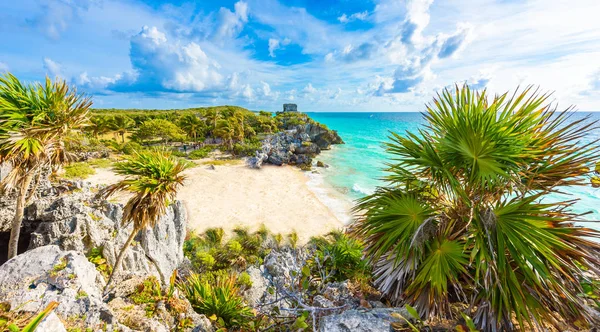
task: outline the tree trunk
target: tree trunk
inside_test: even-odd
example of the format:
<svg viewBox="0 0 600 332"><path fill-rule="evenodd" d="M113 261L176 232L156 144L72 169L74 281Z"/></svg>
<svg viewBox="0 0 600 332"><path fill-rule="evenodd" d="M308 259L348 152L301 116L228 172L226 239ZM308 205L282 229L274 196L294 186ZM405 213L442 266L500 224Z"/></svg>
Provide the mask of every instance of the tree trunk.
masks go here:
<svg viewBox="0 0 600 332"><path fill-rule="evenodd" d="M125 253L127 249L131 244L133 240L139 231L138 229L134 228L131 233L129 237L121 249L121 250L119 254L113 267L113 269L108 281L105 287L105 292L108 290L113 278L117 273L121 265Z"/></svg>
<svg viewBox="0 0 600 332"><path fill-rule="evenodd" d="M17 200L15 215L12 224L8 250L8 260L16 256L18 251L18 246L21 227L27 195L28 189L33 178L32 171L26 175L21 184L18 195Z"/></svg>

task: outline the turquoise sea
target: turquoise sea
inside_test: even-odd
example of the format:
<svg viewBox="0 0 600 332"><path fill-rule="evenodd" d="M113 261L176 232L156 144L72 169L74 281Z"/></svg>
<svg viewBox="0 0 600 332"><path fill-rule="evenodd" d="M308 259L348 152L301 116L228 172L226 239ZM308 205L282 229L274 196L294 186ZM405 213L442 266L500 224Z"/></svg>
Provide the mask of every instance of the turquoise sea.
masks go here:
<svg viewBox="0 0 600 332"><path fill-rule="evenodd" d="M323 161L332 167L319 170L323 175L325 181L351 199L356 199L373 192L376 187L384 183L379 179L384 175L385 163L389 157L382 144L387 140L390 131L396 132L402 135L409 131L415 131L424 125L421 113L414 112L382 113L316 113L308 113L310 117L317 121L325 124L331 129L337 130L346 144L334 146L332 150L324 152L316 158ZM600 188L587 187L569 187L564 189L567 195L554 195L551 199L562 200L576 198L580 200L574 206L575 211L581 213L592 211L585 218L591 220L600 220ZM571 119L577 119L589 116L588 121L600 120L600 113L589 113L579 112L572 115ZM595 129L581 144L600 139L600 129Z"/></svg>

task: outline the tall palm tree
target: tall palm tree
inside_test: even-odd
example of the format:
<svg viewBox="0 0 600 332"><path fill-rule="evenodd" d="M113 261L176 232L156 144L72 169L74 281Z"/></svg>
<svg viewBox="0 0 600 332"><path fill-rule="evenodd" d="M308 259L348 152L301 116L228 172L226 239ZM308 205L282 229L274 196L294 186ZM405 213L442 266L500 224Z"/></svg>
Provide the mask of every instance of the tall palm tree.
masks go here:
<svg viewBox="0 0 600 332"><path fill-rule="evenodd" d="M220 111L216 109L210 109L207 113L206 118L207 124L213 136L214 136L214 131L216 130L218 121L222 119L223 117Z"/></svg>
<svg viewBox="0 0 600 332"><path fill-rule="evenodd" d="M135 121L129 117L124 115L116 115L110 120L109 124L109 128L117 133L121 138L124 144L124 135L129 131L135 126Z"/></svg>
<svg viewBox="0 0 600 332"><path fill-rule="evenodd" d="M136 152L132 155L125 157L124 161L118 163L113 167L116 173L125 176L124 180L105 188L99 193L100 197L107 198L117 192L125 191L133 194L124 207L124 212L122 222L125 225L131 222L133 225L132 232L121 249L114 265L113 270L106 286L108 288L121 265L126 251L139 231L149 227L154 227L158 221L160 217L164 215L168 206L175 198L178 190L183 184L185 177L182 173L188 166L188 164L172 156L169 152L161 150Z"/></svg>
<svg viewBox="0 0 600 332"><path fill-rule="evenodd" d="M598 158L598 146L577 144L594 127L584 119L570 118L570 110L558 112L547 103L548 96L528 88L523 91L489 98L485 91L478 93L465 86L454 91L446 90L427 107L425 127L416 133L407 133L404 137L393 133L386 149L393 156L386 179L389 185L362 199L355 209L358 219L352 227L353 232L366 242L366 255L373 267L376 286L394 302L411 304L425 317L451 316L451 302L469 303L474 322L484 331L523 329L543 330L547 325L567 324L572 327L591 320L591 314L577 295L583 293L580 281L587 279L582 270L599 271L600 244L590 238L600 238L599 231L575 225L583 218L570 210L573 201L553 202L542 199L564 186L585 185L590 163Z"/></svg>
<svg viewBox="0 0 600 332"><path fill-rule="evenodd" d="M75 131L88 124L89 120L89 109L92 104L91 100L67 85L65 81L59 80L53 82L47 77L44 84L38 83L24 85L14 76L9 73L0 77L0 163L8 162L14 167L1 184L4 189L17 188L16 210L11 227L11 234L9 242L8 258L16 257L23 213L26 203L34 195L37 181L31 186L34 178L38 178L42 168L46 166L55 167L71 161L65 147L65 139Z"/></svg>
<svg viewBox="0 0 600 332"><path fill-rule="evenodd" d="M240 111L235 111L233 115L233 117L236 121L235 120L234 127L235 133L234 135L237 140L243 143L245 138L246 133L245 128L245 123L244 125L245 118L244 113Z"/></svg>
<svg viewBox="0 0 600 332"><path fill-rule="evenodd" d="M188 114L183 116L182 116L179 122L180 127L184 130L189 137L196 143L198 142L198 137L204 134L205 128L206 128L204 122L197 116L193 114Z"/></svg>

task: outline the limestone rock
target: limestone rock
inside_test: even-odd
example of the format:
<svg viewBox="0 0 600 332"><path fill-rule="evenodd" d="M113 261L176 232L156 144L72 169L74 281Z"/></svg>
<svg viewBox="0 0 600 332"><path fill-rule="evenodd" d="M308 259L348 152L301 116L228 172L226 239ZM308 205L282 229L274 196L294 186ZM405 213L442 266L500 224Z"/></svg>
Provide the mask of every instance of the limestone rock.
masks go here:
<svg viewBox="0 0 600 332"><path fill-rule="evenodd" d="M260 303L267 290L269 283L268 279L266 277L267 272L264 269L264 267L260 267L250 266L246 271L250 276L252 283L252 287L245 291L243 295L249 305L253 306Z"/></svg>
<svg viewBox="0 0 600 332"><path fill-rule="evenodd" d="M378 309L361 310L351 309L338 314L327 316L322 318L319 325L319 331L326 332L345 332L349 331L356 332L383 332L392 331L391 322L399 322L398 318L392 317L393 312L406 317L410 317L404 308L376 308Z"/></svg>
<svg viewBox="0 0 600 332"><path fill-rule="evenodd" d="M87 254L92 248L102 248L102 252L109 265L113 265L122 246L126 241L132 229L133 225L122 225L123 205L104 202L95 202L89 189L85 189L80 193L61 196L50 204L44 203L32 204L30 217L36 219L30 221L37 225L37 229L31 234L30 249L48 245L57 245L63 250L73 250ZM138 233L132 246L128 249L123 261L122 269L123 273L154 275L166 285L171 274L184 259L182 250L186 231L186 219L185 210L181 202L176 202L170 206L154 228L144 230Z"/></svg>
<svg viewBox="0 0 600 332"><path fill-rule="evenodd" d="M63 324L59 317L53 312L50 313L50 314L43 319L37 327L35 331L38 332L66 332L65 326Z"/></svg>
<svg viewBox="0 0 600 332"><path fill-rule="evenodd" d="M85 256L75 251L63 251L57 246L52 245L37 248L19 255L0 266L0 298L10 303L12 308L19 307L21 311L36 313L42 310L52 301L57 301L59 305L54 312L63 317L85 317L85 321L88 326L100 326L105 323L112 324L114 319L107 306L102 301L102 288L105 282L92 263L87 260Z"/></svg>

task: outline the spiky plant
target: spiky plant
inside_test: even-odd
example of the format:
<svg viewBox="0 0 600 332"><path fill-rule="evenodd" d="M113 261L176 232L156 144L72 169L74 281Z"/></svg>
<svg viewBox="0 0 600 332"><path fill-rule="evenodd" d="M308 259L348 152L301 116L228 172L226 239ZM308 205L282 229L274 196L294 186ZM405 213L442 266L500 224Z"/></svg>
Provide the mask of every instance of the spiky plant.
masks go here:
<svg viewBox="0 0 600 332"><path fill-rule="evenodd" d="M411 304L424 317L451 316L450 303L457 301L470 303L477 327L486 331L525 329L541 330L544 326L565 323L571 326L591 321L591 314L577 295L581 290L580 281L584 269L597 270L600 245L592 239L599 237L599 232L576 225L583 218L569 209L575 201L553 202L542 199L566 186L585 185L589 164L599 156L597 144L578 144L594 127L587 120L570 118L572 108L560 113L548 101L549 94L541 94L531 88L489 98L485 92L474 92L467 85L446 90L427 106L426 126L417 133L407 133L405 138L393 132L386 149L393 155L386 179L389 184L361 200L355 209L358 216L352 231L366 242L366 255L373 267L376 286L394 302Z"/></svg>
<svg viewBox="0 0 600 332"><path fill-rule="evenodd" d="M12 165L12 170L3 180L1 184L3 188L17 188L16 210L11 227L11 236L9 242L8 258L14 257L17 253L18 242L24 209L28 202L34 195L42 167L55 167L69 162L70 158L65 147L65 141L69 135L87 125L89 120L89 109L92 104L91 100L83 95L77 93L76 89L68 86L65 81L59 80L52 81L47 77L44 83L23 84L11 73L0 76L0 163L8 163Z"/></svg>
<svg viewBox="0 0 600 332"><path fill-rule="evenodd" d="M154 227L161 216L165 214L168 206L175 198L178 190L183 184L186 177L182 174L189 164L172 156L169 152L162 150L151 151L135 152L131 155L125 157L124 161L115 164L114 169L116 173L126 177L119 182L106 187L99 193L100 197L107 198L115 193L124 191L133 194L124 207L122 223L126 225L132 223L133 227L130 235L121 249L113 267L113 269L106 286L108 290L114 276L119 270L126 251L131 244L138 232L148 227Z"/></svg>

